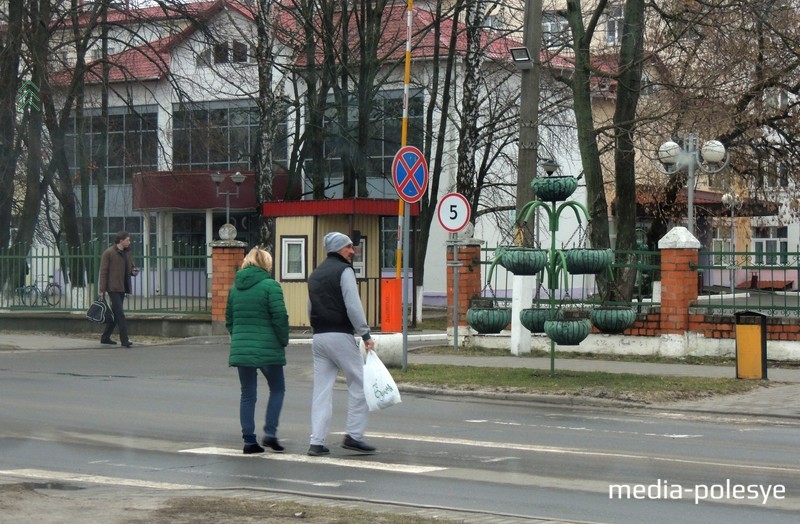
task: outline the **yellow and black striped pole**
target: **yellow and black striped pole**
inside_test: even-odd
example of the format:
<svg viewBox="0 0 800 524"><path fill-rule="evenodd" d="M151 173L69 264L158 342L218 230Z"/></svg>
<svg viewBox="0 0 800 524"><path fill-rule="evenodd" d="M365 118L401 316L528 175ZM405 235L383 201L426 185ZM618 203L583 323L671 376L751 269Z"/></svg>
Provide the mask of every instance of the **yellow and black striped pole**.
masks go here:
<svg viewBox="0 0 800 524"><path fill-rule="evenodd" d="M401 130L401 149L407 145L410 79L411 61L411 46L412 22L413 0L408 0L407 5L407 29L404 80L403 111ZM396 278L400 278L402 273L403 265L402 261L403 257L403 239L404 223L407 203L399 197L398 202L398 218L397 241L396 264Z"/></svg>

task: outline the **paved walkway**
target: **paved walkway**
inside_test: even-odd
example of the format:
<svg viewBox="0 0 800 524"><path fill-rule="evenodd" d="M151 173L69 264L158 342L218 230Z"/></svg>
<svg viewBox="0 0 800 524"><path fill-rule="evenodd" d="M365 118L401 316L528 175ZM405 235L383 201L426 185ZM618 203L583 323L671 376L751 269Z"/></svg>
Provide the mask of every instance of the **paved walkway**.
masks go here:
<svg viewBox="0 0 800 524"><path fill-rule="evenodd" d="M683 401L649 405L648 408L736 416L752 416L775 417L800 420L800 369L778 369L770 368L768 374L770 387L762 388L748 393L716 397L691 401ZM654 375L723 377L735 377L735 366L717 366L628 362L572 359L555 359L555 370L593 371ZM550 369L550 358L536 358L507 356L489 357L451 355L419 354L409 351L408 362L412 364L418 363L494 367L522 367L536 369ZM5 333L0 336L0 350L96 349L104 346L92 339L51 335L45 334ZM443 342L447 338L440 333L409 334L409 341ZM226 344L228 337L191 338L195 343ZM537 401L563 402L565 397L535 395ZM298 344L309 343L308 335L298 335L290 342ZM570 404L580 404L579 397L569 397Z"/></svg>

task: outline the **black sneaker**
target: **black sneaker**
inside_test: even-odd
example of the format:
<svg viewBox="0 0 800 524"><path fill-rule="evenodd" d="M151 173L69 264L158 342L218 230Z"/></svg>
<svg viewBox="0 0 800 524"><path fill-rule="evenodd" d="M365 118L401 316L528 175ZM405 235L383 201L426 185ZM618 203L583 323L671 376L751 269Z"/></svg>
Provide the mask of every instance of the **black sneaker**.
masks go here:
<svg viewBox="0 0 800 524"><path fill-rule="evenodd" d="M244 445L243 450L243 454L253 454L262 453L266 450L257 443L250 443Z"/></svg>
<svg viewBox="0 0 800 524"><path fill-rule="evenodd" d="M112 345L116 345L117 343L117 342L111 339L101 339L100 342L102 344Z"/></svg>
<svg viewBox="0 0 800 524"><path fill-rule="evenodd" d="M129 348L133 346L133 343L129 341L121 344L124 347Z"/></svg>
<svg viewBox="0 0 800 524"><path fill-rule="evenodd" d="M345 449L356 451L363 453L374 453L376 450L376 448L362 441L357 440L353 438L346 434L341 447Z"/></svg>
<svg viewBox="0 0 800 524"><path fill-rule="evenodd" d="M281 445L276 437L264 437L262 441L262 445L266 448L270 448L275 452L280 453L284 452L285 448Z"/></svg>
<svg viewBox="0 0 800 524"><path fill-rule="evenodd" d="M310 456L324 456L330 454L330 450L326 447L322 445L310 445L307 454Z"/></svg>

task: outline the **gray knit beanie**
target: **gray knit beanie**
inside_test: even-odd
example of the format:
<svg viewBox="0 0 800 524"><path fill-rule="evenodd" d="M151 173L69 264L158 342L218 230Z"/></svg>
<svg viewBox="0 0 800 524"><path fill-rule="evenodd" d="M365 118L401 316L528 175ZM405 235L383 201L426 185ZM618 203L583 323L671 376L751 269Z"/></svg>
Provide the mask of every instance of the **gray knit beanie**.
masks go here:
<svg viewBox="0 0 800 524"><path fill-rule="evenodd" d="M337 252L343 248L353 243L351 239L348 236L338 232L331 232L326 235L323 240L325 249L327 253Z"/></svg>

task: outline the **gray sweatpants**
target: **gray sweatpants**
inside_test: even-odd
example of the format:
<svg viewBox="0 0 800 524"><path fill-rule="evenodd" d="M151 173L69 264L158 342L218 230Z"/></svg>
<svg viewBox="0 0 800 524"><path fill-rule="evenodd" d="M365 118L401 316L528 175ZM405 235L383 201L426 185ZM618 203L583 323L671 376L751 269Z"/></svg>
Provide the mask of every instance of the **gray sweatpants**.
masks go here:
<svg viewBox="0 0 800 524"><path fill-rule="evenodd" d="M339 369L343 372L347 381L349 395L346 426L346 433L356 440L362 440L366 428L369 412L363 390L363 369L364 361L357 343L352 335L343 333L322 333L313 335L312 347L313 361L313 386L311 420L312 429L310 439L310 445L323 445L329 432L333 406L333 389Z"/></svg>

